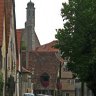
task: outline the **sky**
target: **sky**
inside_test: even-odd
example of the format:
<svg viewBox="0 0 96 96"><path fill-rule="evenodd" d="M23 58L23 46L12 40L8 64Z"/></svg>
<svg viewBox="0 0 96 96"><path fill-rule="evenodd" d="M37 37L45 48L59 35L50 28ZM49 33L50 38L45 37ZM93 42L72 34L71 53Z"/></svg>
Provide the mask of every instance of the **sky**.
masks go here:
<svg viewBox="0 0 96 96"><path fill-rule="evenodd" d="M34 4L35 8L35 31L39 39L41 45L48 43L54 40L55 40L56 29L62 28L63 26L63 21L61 16L61 12L62 4L63 2L67 2L67 0L31 0ZM26 16L26 12L27 4L30 0L15 0L15 4L16 20L16 28L19 29L24 28L25 26Z"/></svg>

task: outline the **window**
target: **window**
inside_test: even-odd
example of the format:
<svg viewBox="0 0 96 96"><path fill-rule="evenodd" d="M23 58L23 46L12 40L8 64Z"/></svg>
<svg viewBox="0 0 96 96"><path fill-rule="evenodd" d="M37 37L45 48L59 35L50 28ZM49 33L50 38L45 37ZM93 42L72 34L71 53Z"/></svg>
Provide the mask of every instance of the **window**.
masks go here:
<svg viewBox="0 0 96 96"><path fill-rule="evenodd" d="M70 79L69 78L68 83L72 85L73 84L75 84L75 80L74 79Z"/></svg>

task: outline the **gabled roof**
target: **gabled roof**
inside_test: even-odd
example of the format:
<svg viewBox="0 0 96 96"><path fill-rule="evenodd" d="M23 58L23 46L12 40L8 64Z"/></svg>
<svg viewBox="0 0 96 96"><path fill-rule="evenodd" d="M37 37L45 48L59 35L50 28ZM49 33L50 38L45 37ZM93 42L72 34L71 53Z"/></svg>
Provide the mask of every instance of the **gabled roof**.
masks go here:
<svg viewBox="0 0 96 96"><path fill-rule="evenodd" d="M56 56L61 63L65 62L64 61L64 59L60 56L59 51L59 49L57 49L53 46L57 43L56 39L55 41L53 41L49 43L42 45L39 47L37 47L35 51L40 52L55 52L56 54Z"/></svg>
<svg viewBox="0 0 96 96"><path fill-rule="evenodd" d="M22 37L22 32L24 35L23 31L24 33L25 28L21 28L23 29L16 29L17 38L17 42L18 50L20 50L21 39ZM35 39L36 43L35 41L36 46L40 46L40 43L36 33L34 35Z"/></svg>
<svg viewBox="0 0 96 96"><path fill-rule="evenodd" d="M58 42L55 40L51 42L40 46L41 47L37 47L36 50L37 51L41 52L41 51L45 52L43 51L47 52L45 51L50 52L58 52L59 50L55 48L54 49L54 45Z"/></svg>
<svg viewBox="0 0 96 96"><path fill-rule="evenodd" d="M21 38L21 35L24 30L25 29L16 29L17 41L18 51L20 51Z"/></svg>

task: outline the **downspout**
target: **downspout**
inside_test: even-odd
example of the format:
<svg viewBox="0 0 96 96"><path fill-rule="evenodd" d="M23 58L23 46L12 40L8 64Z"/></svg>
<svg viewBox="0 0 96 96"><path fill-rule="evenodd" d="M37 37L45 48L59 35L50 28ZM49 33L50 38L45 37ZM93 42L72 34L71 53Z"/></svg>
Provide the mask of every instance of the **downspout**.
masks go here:
<svg viewBox="0 0 96 96"><path fill-rule="evenodd" d="M5 67L4 65L5 69L4 76L5 80L4 85L3 96L7 96L7 89L6 91L7 87L6 84L7 86L7 26L6 22L7 24L6 20L7 22L6 18L6 14L7 10L6 9L7 5L7 1L5 0L4 1L4 11L5 23L5 52L6 50L4 61L4 63ZM3 32L3 34L4 34L4 33Z"/></svg>

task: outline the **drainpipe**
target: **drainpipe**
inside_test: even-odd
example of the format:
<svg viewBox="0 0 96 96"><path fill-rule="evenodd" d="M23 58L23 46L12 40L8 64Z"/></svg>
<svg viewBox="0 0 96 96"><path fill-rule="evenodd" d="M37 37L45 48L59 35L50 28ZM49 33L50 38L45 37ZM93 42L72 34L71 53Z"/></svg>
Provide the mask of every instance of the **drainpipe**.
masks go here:
<svg viewBox="0 0 96 96"><path fill-rule="evenodd" d="M7 95L7 91L6 88L7 90L6 84L7 86L7 26L6 22L7 24L6 19L6 14L7 10L6 9L7 5L7 1L5 0L4 1L4 15L5 19L4 17L5 23L4 21L5 25L4 24L5 28L5 38L4 36L5 42L4 41L5 45L5 57L3 57L3 65L4 63L3 69L3 73L4 77L3 75L4 79L4 84L3 89L4 87L3 92L3 96L6 96ZM3 32L3 34L4 34L4 33ZM5 69L5 70L4 71L4 69Z"/></svg>
<svg viewBox="0 0 96 96"><path fill-rule="evenodd" d="M20 95L18 96L22 96L22 50L20 50L20 71L19 75L20 79L20 89L19 92L20 90Z"/></svg>

